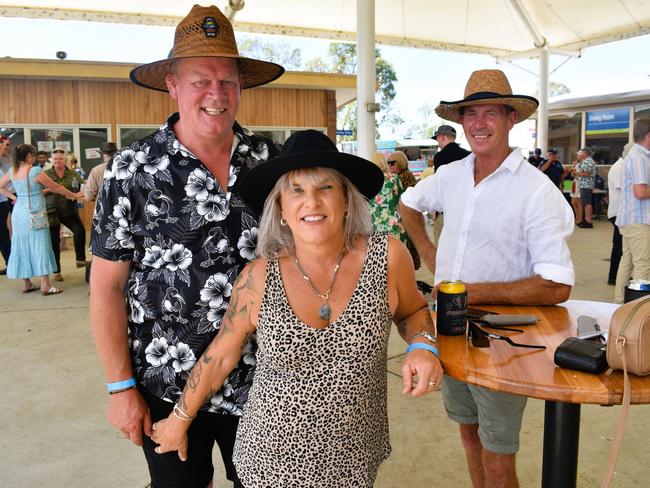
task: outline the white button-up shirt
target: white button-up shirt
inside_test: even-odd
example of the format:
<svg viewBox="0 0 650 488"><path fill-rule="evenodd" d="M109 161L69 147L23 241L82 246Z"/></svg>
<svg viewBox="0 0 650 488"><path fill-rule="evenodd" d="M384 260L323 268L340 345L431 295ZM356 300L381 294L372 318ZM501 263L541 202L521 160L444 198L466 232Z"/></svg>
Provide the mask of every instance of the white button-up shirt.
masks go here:
<svg viewBox="0 0 650 488"><path fill-rule="evenodd" d="M621 157L612 165L608 173L608 210L607 215L609 219L616 217L620 203L621 195L621 184L624 159Z"/></svg>
<svg viewBox="0 0 650 488"><path fill-rule="evenodd" d="M419 211L436 211L444 213L444 225L437 250L435 283L445 280L461 280L469 283L517 281L537 275L545 279L571 286L574 284L575 274L567 242L574 229L572 210L562 194L545 175L527 162L519 149L515 148L496 171L475 185L474 180L474 154L442 167L432 176L407 189L401 199L406 206Z"/></svg>

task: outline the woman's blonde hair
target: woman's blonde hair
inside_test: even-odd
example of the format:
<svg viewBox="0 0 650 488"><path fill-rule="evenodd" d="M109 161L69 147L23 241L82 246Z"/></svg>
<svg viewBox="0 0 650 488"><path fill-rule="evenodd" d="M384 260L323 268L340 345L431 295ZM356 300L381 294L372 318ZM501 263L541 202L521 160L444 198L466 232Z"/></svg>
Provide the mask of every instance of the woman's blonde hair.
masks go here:
<svg viewBox="0 0 650 488"><path fill-rule="evenodd" d="M400 172L405 170L408 169L408 159L405 153L401 151L394 151L390 156L390 160L395 160Z"/></svg>
<svg viewBox="0 0 650 488"><path fill-rule="evenodd" d="M67 158L67 162L69 167L71 168L74 166L73 163L73 159L75 164L79 164L79 161L77 157L74 153L68 153Z"/></svg>
<svg viewBox="0 0 650 488"><path fill-rule="evenodd" d="M371 159L371 161L385 173L388 172L387 160L386 155L382 152L378 152L380 151L374 153Z"/></svg>
<svg viewBox="0 0 650 488"><path fill-rule="evenodd" d="M295 170L281 176L276 183L266 200L260 221L258 234L257 255L270 259L295 254L295 245L290 228L286 225L281 225L280 221L282 216L280 206L281 192L290 189L290 178L296 174L305 174L314 182L319 182L324 179L323 175L331 178L342 187L346 202L346 217L344 221L344 244L347 251L352 249L354 239L358 236L368 236L371 231L371 220L367 200L351 182L339 172L331 168L320 167Z"/></svg>

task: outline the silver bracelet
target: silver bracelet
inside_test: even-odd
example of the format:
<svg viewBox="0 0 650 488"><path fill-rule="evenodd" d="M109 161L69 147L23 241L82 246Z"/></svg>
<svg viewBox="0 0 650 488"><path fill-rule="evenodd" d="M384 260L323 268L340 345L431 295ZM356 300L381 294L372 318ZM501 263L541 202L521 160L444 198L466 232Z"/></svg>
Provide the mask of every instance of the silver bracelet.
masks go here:
<svg viewBox="0 0 650 488"><path fill-rule="evenodd" d="M177 417L182 420L189 421L193 421L196 417L197 416L192 416L188 414L184 411L181 408L178 404L175 404L173 410L173 415Z"/></svg>
<svg viewBox="0 0 650 488"><path fill-rule="evenodd" d="M420 337L422 337L426 339L435 345L437 345L437 339L430 333L426 331L420 331L411 337L409 343L411 343L416 339Z"/></svg>

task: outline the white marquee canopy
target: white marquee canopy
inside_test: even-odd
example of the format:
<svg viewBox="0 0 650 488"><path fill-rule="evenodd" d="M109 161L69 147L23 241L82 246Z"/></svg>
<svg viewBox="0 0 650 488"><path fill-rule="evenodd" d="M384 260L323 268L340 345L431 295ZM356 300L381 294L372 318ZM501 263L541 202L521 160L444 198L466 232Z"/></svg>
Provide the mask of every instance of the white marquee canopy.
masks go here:
<svg viewBox="0 0 650 488"><path fill-rule="evenodd" d="M551 49L575 52L583 48L603 43L650 33L650 0L456 0L375 0L375 38L377 43L488 54L499 56L527 51L538 47L517 9L522 8ZM356 41L357 15L354 1L350 0L212 0L221 9L227 12L229 3L233 5L235 27L238 31ZM176 25L197 1L181 0L168 1L150 0L32 0L0 5L0 16L8 16L158 25Z"/></svg>
<svg viewBox="0 0 650 488"><path fill-rule="evenodd" d="M374 151L374 114L370 105L374 100L374 60L372 54L372 41L381 44L488 54L502 61L525 57L540 59L540 105L538 113L538 147L546 148L548 65L549 54L556 53L578 56L582 48L650 33L650 0L356 0L213 0L232 20L237 31L348 41L355 41L359 44L358 83L360 147L362 154ZM23 17L174 26L190 10L195 1L172 0L32 0L16 5L0 5L0 14L4 17Z"/></svg>

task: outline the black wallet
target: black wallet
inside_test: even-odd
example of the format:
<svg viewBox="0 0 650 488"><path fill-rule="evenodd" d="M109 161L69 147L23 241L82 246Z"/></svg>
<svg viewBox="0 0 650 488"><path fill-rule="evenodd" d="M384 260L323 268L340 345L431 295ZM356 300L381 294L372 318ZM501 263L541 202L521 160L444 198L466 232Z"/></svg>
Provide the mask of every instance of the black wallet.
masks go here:
<svg viewBox="0 0 650 488"><path fill-rule="evenodd" d="M576 337L569 337L557 347L554 356L554 360L555 364L561 367L589 373L597 374L605 370L608 366L606 356L606 344L580 339Z"/></svg>

